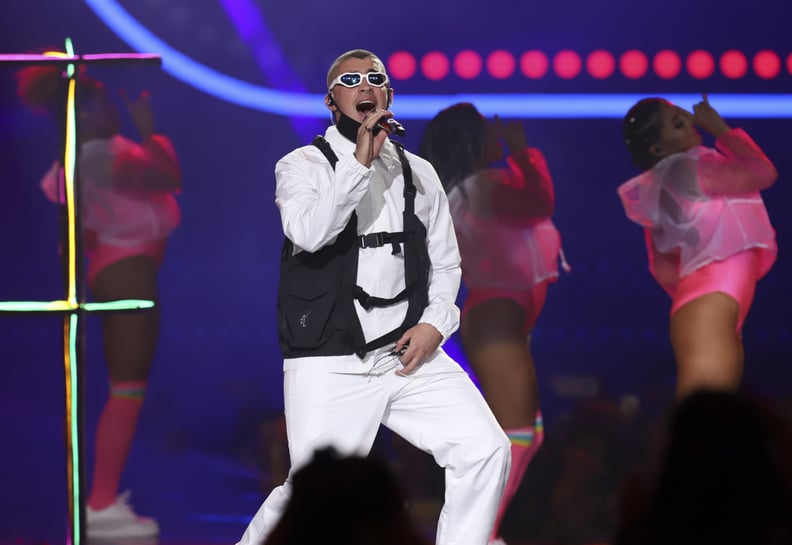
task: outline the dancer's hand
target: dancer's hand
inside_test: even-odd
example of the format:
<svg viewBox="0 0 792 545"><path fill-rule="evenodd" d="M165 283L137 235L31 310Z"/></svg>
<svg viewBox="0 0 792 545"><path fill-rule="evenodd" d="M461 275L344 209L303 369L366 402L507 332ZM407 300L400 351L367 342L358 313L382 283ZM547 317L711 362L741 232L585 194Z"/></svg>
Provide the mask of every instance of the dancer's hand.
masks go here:
<svg viewBox="0 0 792 545"><path fill-rule="evenodd" d="M494 121L498 136L501 138L510 152L525 150L528 146L523 124L521 121L502 121L498 115L494 115Z"/></svg>
<svg viewBox="0 0 792 545"><path fill-rule="evenodd" d="M710 104L706 93L702 93L702 101L693 106L693 119L696 124L711 135L717 137L731 130L728 124L722 119L720 115Z"/></svg>
<svg viewBox="0 0 792 545"><path fill-rule="evenodd" d="M405 332L397 342L394 351L398 353L406 346L406 349L400 357L400 360L404 366L397 374L404 375L409 375L420 365L426 361L438 348L442 340L442 336L438 330L433 326L427 323L420 323Z"/></svg>
<svg viewBox="0 0 792 545"><path fill-rule="evenodd" d="M143 140L147 139L154 134L154 117L151 105L151 94L147 91L143 91L137 100L132 102L124 90L119 93L133 122L138 130Z"/></svg>

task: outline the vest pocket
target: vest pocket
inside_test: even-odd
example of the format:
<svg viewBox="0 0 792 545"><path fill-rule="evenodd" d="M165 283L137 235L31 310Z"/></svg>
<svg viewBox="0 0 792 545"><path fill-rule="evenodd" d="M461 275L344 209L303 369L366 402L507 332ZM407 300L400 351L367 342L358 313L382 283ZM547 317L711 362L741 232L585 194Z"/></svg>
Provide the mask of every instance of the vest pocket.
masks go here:
<svg viewBox="0 0 792 545"><path fill-rule="evenodd" d="M327 285L322 281L324 285L302 286L299 293L295 293L296 290L285 289L280 292L278 304L280 336L288 340L289 348L301 350L317 349L329 340L333 332L330 317L337 303L340 286L336 285Z"/></svg>

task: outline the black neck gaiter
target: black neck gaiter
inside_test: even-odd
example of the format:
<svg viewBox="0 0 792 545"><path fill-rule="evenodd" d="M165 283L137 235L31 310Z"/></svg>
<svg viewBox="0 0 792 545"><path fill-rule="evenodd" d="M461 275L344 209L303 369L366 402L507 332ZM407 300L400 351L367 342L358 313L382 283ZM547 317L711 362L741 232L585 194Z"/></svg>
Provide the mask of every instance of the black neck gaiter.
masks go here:
<svg viewBox="0 0 792 545"><path fill-rule="evenodd" d="M361 125L362 124L347 116L341 112L339 112L340 116L336 123L336 127L343 136L354 143L356 143L357 139L358 131Z"/></svg>

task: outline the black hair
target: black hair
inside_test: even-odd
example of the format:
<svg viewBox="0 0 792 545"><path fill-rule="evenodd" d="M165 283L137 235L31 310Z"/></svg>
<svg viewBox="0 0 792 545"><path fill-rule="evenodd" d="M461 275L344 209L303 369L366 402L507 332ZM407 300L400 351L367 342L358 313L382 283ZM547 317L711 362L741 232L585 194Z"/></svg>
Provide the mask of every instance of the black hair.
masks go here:
<svg viewBox="0 0 792 545"><path fill-rule="evenodd" d="M625 144L632 158L633 163L644 171L653 167L661 159L651 152L651 148L656 144L660 137L663 123L662 114L664 105L671 104L663 98L651 97L642 99L630 108L623 121L622 131Z"/></svg>
<svg viewBox="0 0 792 545"><path fill-rule="evenodd" d="M439 112L428 124L419 148L419 154L431 163L437 172L446 192L448 192L476 170L483 156L487 127L486 121L472 103L457 103Z"/></svg>

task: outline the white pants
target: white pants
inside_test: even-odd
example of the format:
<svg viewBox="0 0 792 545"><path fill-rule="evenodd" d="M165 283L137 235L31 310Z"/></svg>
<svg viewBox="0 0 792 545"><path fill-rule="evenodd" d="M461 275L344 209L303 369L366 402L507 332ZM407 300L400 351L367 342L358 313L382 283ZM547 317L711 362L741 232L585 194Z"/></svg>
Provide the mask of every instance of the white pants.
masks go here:
<svg viewBox="0 0 792 545"><path fill-rule="evenodd" d="M462 368L442 351L438 351L409 378L395 374L402 366L393 358L368 374L331 373L313 368L286 371L284 379L285 413L291 460L290 476L284 484L271 492L251 521L238 545L261 545L279 519L290 497L292 474L310 461L316 449L331 445L343 455L367 455L372 446L381 423L420 449L431 454L439 465L445 469L445 502L438 521L436 545L487 545L510 466L510 443L480 393Z"/></svg>

